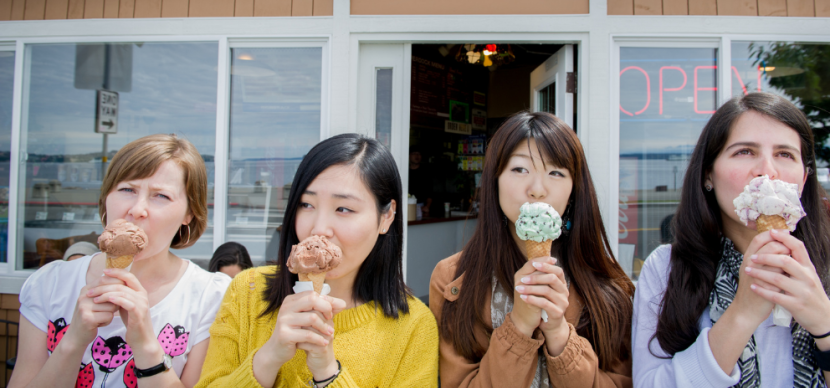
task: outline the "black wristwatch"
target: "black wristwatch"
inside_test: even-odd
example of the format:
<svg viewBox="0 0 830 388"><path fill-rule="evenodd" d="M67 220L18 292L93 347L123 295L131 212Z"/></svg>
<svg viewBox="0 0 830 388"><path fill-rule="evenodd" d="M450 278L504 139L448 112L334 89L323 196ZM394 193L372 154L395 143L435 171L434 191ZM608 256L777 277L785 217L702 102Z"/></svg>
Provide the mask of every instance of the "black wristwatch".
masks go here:
<svg viewBox="0 0 830 388"><path fill-rule="evenodd" d="M135 374L136 378L140 378L153 376L166 371L172 368L172 357L165 353L163 357L163 361L159 364L146 369L135 368Z"/></svg>

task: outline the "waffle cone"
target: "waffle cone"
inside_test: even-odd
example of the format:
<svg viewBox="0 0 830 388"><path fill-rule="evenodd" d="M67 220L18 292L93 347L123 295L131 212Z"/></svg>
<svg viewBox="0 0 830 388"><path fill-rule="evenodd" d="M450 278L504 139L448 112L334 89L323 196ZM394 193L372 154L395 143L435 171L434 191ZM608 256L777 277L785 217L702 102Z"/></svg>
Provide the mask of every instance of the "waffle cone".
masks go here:
<svg viewBox="0 0 830 388"><path fill-rule="evenodd" d="M309 281L313 282L313 286L316 293L321 294L326 275L326 272L322 272L320 273L299 273L298 275L300 281Z"/></svg>
<svg viewBox="0 0 830 388"><path fill-rule="evenodd" d="M525 244L527 255L528 261L539 257L550 256L551 252L551 248L553 240L545 240L541 242L538 242L530 240L525 240Z"/></svg>
<svg viewBox="0 0 830 388"><path fill-rule="evenodd" d="M107 255L106 268L116 268L123 269L128 267L132 264L134 257L133 255L115 256L111 256Z"/></svg>
<svg viewBox="0 0 830 388"><path fill-rule="evenodd" d="M785 230L789 230L789 229L784 218L780 216L776 215L769 215L761 214L756 220L756 230L759 232L764 232L773 229Z"/></svg>

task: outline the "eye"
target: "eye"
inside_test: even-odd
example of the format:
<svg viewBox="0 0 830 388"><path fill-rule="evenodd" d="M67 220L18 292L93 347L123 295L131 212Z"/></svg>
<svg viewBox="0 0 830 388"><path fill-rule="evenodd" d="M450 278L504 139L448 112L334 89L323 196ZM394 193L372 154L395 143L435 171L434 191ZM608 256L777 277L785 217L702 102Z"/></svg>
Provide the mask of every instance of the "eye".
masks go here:
<svg viewBox="0 0 830 388"><path fill-rule="evenodd" d="M353 213L354 211L350 209L343 207L339 207L335 210L338 212L343 213Z"/></svg>
<svg viewBox="0 0 830 388"><path fill-rule="evenodd" d="M516 167L510 170L513 172L520 173L528 173L528 170L523 167Z"/></svg>
<svg viewBox="0 0 830 388"><path fill-rule="evenodd" d="M132 188L128 187L123 187L121 188L120 188L116 191L123 192L128 192L132 193L135 192Z"/></svg>
<svg viewBox="0 0 830 388"><path fill-rule="evenodd" d="M299 205L300 208L303 209L309 209L313 208L313 206L306 202L301 202Z"/></svg>
<svg viewBox="0 0 830 388"><path fill-rule="evenodd" d="M167 200L171 200L172 199L168 196L160 193L156 195L162 198Z"/></svg>
<svg viewBox="0 0 830 388"><path fill-rule="evenodd" d="M558 177L563 177L564 179L565 175L563 173L557 170L553 170L555 171L552 171L548 174L550 175Z"/></svg>
<svg viewBox="0 0 830 388"><path fill-rule="evenodd" d="M778 154L781 156L795 160L796 159L794 155L792 153L785 151L783 151Z"/></svg>
<svg viewBox="0 0 830 388"><path fill-rule="evenodd" d="M753 153L751 149L747 148L745 148L737 151L734 155L750 155Z"/></svg>

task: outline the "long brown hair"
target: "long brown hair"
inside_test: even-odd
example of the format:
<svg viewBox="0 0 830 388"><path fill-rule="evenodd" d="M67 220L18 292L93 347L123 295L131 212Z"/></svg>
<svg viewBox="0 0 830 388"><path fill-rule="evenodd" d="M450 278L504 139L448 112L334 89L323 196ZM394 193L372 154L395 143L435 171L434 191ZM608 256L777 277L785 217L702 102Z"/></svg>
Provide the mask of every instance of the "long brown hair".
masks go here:
<svg viewBox="0 0 830 388"><path fill-rule="evenodd" d="M615 359L627 359L630 355L630 341L622 340L630 337L630 327L634 286L614 259L604 228L594 188L582 147L576 135L563 121L548 113L521 112L509 117L494 135L487 149L481 182L478 224L471 239L462 252L455 276L464 275L465 290L456 301L445 303L440 324L441 335L452 343L457 351L468 359L479 360L487 350L478 344L473 333L476 327L483 328L490 334L492 329L485 325L483 308L491 291L491 279L494 274L500 283L512 289L514 275L527 261L512 237L509 224L499 204L498 178L504 170L513 151L518 147L535 140L539 153L556 166L566 168L573 178L573 188L566 214L572 215L573 226L568 236L563 237L558 252L553 253L563 264L564 270L585 303L577 329L578 334L588 339L598 355L600 367L605 369Z"/></svg>
<svg viewBox="0 0 830 388"><path fill-rule="evenodd" d="M708 305L723 247L721 241L723 235L721 213L714 192L704 191L703 186L707 174L712 170L715 160L725 146L734 124L743 113L751 110L783 123L797 132L800 138L802 161L808 176L802 192L801 202L807 214L799 223L793 235L803 242L827 292L830 254L830 241L826 240L830 232L830 222L822 198L826 196L815 175L815 154L812 130L805 116L795 105L783 98L769 93L750 93L745 96L733 98L718 109L703 129L692 155L683 184L680 203L672 222L674 240L671 251L671 268L654 337L658 340L660 347L670 356L689 347L699 335L698 320Z"/></svg>

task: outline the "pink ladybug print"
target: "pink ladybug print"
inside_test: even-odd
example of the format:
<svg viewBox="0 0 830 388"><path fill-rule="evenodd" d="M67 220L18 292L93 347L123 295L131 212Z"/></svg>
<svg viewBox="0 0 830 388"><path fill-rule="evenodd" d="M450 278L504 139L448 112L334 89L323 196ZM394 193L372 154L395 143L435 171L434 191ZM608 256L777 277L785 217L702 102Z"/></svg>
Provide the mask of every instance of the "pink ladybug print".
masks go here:
<svg viewBox="0 0 830 388"><path fill-rule="evenodd" d="M123 375L123 379L124 385L128 388L137 388L137 378L135 374L135 364L134 359L131 359L126 366Z"/></svg>
<svg viewBox="0 0 830 388"><path fill-rule="evenodd" d="M189 332L185 332L185 328L182 326L172 326L168 323L160 332L157 338L165 353L173 357L183 354L187 348L189 336Z"/></svg>
<svg viewBox="0 0 830 388"><path fill-rule="evenodd" d="M107 373L111 373L117 368L128 361L132 356L132 352L130 346L119 336L111 337L106 340L98 336L94 342L91 350L93 359L99 366L100 370Z"/></svg>
<svg viewBox="0 0 830 388"><path fill-rule="evenodd" d="M55 349L68 329L69 325L66 323L64 318L60 318L55 321L48 321L47 342L47 348L49 352L54 352Z"/></svg>
<svg viewBox="0 0 830 388"><path fill-rule="evenodd" d="M94 373L94 369L92 363L86 364L87 365L82 364L76 381L75 388L91 388L94 382L95 377Z"/></svg>

